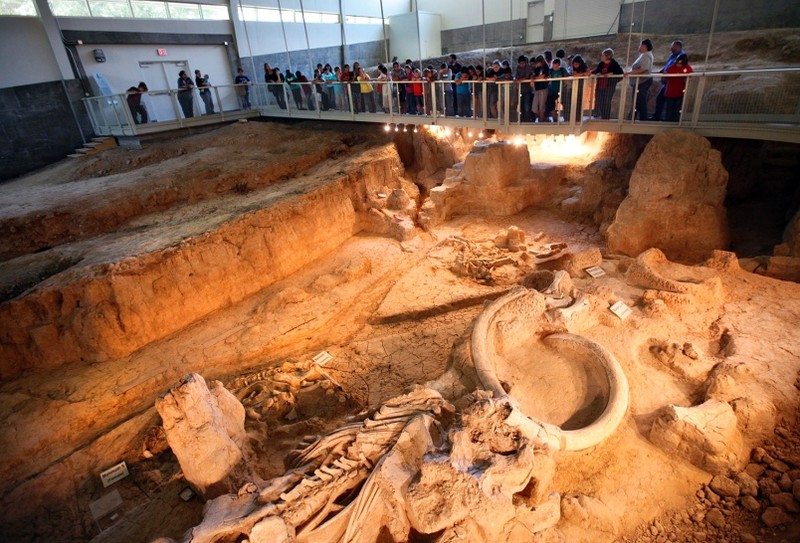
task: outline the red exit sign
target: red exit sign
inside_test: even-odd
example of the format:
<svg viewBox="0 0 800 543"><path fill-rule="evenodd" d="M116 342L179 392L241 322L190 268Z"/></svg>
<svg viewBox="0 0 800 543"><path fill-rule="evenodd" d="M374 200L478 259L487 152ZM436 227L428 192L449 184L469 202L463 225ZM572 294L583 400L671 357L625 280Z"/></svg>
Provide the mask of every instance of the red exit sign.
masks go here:
<svg viewBox="0 0 800 543"><path fill-rule="evenodd" d="M167 50L165 49L157 49L157 55L160 56L166 56L167 54Z"/></svg>

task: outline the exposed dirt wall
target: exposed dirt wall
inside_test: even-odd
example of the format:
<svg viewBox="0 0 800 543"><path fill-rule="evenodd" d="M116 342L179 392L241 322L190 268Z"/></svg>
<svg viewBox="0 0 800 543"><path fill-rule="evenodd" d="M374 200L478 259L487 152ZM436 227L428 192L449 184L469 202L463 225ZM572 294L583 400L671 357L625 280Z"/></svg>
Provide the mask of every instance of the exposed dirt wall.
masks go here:
<svg viewBox="0 0 800 543"><path fill-rule="evenodd" d="M84 268L51 278L27 295L0 305L0 377L8 378L30 368L51 368L75 361L99 361L125 356L153 340L169 335L205 315L235 303L294 272L315 259L333 250L365 226L358 213L367 210L367 195L388 184L399 187L402 166L394 147L388 146L361 155L342 167L337 181L293 198L284 205L267 207L242 214L211 233L176 243L170 247L116 263Z"/></svg>

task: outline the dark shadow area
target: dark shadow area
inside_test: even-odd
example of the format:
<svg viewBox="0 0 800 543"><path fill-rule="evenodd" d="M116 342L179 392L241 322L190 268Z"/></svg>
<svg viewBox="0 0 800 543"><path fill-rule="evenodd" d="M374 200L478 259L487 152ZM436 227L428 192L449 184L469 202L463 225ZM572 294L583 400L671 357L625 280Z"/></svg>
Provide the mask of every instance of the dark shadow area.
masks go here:
<svg viewBox="0 0 800 543"><path fill-rule="evenodd" d="M711 142L721 152L723 164L729 174L728 190L725 202L731 239L730 249L742 258L773 254L775 246L782 243L785 228L800 206L800 186L797 173L800 166L800 146L794 144L748 140L728 140L718 139Z"/></svg>

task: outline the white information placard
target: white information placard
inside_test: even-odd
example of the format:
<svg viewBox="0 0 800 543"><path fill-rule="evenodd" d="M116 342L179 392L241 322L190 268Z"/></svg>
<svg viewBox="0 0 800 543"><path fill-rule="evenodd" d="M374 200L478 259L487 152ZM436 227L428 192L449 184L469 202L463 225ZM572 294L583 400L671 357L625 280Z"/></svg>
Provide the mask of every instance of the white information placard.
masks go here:
<svg viewBox="0 0 800 543"><path fill-rule="evenodd" d="M317 365L323 366L333 358L327 351L322 351L315 356L311 358Z"/></svg>
<svg viewBox="0 0 800 543"><path fill-rule="evenodd" d="M128 476L129 472L125 462L123 461L115 465L100 473L100 477L104 487L107 487Z"/></svg>
<svg viewBox="0 0 800 543"><path fill-rule="evenodd" d="M632 313L632 309L620 300L619 300L610 307L610 310L622 320L624 320Z"/></svg>
<svg viewBox="0 0 800 543"><path fill-rule="evenodd" d="M91 514L95 520L99 520L103 517L114 511L123 505L123 500L118 490L114 490L104 496L94 501L89 504Z"/></svg>
<svg viewBox="0 0 800 543"><path fill-rule="evenodd" d="M590 275L593 278L598 278L605 275L606 274L604 270L599 266L592 266L585 269L586 273Z"/></svg>

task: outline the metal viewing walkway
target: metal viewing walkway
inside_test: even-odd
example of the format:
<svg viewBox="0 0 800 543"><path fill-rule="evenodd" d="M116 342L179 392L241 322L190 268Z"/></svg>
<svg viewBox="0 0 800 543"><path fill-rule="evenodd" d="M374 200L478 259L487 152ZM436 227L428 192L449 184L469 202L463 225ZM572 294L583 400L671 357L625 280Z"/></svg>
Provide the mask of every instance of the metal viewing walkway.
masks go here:
<svg viewBox="0 0 800 543"><path fill-rule="evenodd" d="M480 130L494 130L507 134L574 135L595 131L640 134L654 134L674 128L689 130L707 137L742 138L800 143L800 67L708 72L676 76L655 75L655 79L687 78L684 96L671 121L635 121L635 96L649 76L553 78L548 81L558 85L561 99L557 106L558 117L542 122L530 122L530 116L523 106L533 95L528 83L475 81L466 82L459 93L450 81L395 83L373 80L371 93L359 93L361 83L312 83L232 85L214 86L204 95L197 89L190 91L164 90L145 93L141 99L148 112L148 122L136 124L124 94L84 99L95 133L100 136L136 136L254 117L305 119L383 123L391 130L401 127L429 125ZM399 101L401 85L413 94L416 84L416 103L409 111L411 100ZM653 111L656 84L649 105ZM460 109L454 111L453 97ZM186 99L186 92L191 93L192 101Z"/></svg>

